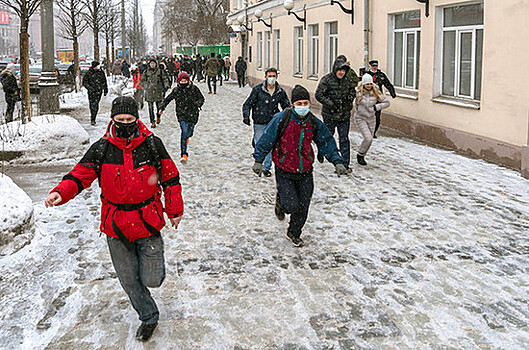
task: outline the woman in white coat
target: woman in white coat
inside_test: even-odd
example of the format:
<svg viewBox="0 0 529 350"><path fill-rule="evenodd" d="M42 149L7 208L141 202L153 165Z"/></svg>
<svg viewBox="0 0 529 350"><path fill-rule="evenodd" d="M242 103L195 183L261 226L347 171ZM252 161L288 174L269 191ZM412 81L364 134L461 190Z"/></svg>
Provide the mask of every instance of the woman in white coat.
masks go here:
<svg viewBox="0 0 529 350"><path fill-rule="evenodd" d="M363 138L363 140L357 152L357 160L360 165L368 165L365 161L365 157L372 143L375 130L376 121L375 112L389 107L390 103L388 99L381 93L377 86L373 84L373 77L369 74L364 74L360 83L357 89L356 97L354 107L354 121Z"/></svg>

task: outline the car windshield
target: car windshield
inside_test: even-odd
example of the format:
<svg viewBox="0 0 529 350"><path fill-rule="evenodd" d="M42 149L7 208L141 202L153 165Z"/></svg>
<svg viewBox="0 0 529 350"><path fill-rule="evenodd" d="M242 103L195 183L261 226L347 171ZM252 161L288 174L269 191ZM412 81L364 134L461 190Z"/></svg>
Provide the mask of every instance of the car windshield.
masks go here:
<svg viewBox="0 0 529 350"><path fill-rule="evenodd" d="M29 73L36 73L40 74L42 71L42 66L30 66L29 69Z"/></svg>

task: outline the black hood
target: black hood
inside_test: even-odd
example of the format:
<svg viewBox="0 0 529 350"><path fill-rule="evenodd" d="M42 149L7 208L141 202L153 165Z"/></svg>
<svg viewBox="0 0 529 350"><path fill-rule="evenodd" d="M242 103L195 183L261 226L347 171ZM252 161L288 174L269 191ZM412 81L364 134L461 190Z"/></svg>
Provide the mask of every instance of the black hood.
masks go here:
<svg viewBox="0 0 529 350"><path fill-rule="evenodd" d="M336 59L333 65L333 74L336 75L336 72L341 69L345 69L347 75L348 71L349 73L350 67L344 60Z"/></svg>

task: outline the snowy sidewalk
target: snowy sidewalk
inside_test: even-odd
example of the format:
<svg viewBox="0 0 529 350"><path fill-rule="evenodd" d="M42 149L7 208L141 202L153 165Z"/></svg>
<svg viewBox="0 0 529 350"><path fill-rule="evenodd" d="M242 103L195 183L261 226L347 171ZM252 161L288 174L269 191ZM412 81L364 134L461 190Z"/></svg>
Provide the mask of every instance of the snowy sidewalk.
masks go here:
<svg viewBox="0 0 529 350"><path fill-rule="evenodd" d="M153 291L161 312L160 324L149 344L138 344L133 337L139 322L113 272L105 240L98 232L100 210L97 183L66 206L45 211L41 200L35 207L36 233L33 242L15 255L0 260L0 343L2 348L75 349L385 349L439 348L476 349L525 349L529 343L529 183L514 171L401 139L382 137L375 141L365 168L354 167L354 176L337 178L330 163L315 164L315 191L304 235L306 248L293 248L285 236L286 222L278 222L273 213L275 180L256 177L251 170L251 128L242 124L241 106L249 91L229 84L219 88L219 95L208 95L204 84L199 84L207 99L190 145L190 162L180 166L186 211L179 230L165 229L167 277L161 288ZM174 160L179 159L179 130L171 103L154 132L163 139ZM89 118L86 109L82 120L93 141L103 133L109 113L100 116L97 127L86 126ZM146 107L141 113L143 122L148 122ZM353 144L359 144L359 135L352 134Z"/></svg>

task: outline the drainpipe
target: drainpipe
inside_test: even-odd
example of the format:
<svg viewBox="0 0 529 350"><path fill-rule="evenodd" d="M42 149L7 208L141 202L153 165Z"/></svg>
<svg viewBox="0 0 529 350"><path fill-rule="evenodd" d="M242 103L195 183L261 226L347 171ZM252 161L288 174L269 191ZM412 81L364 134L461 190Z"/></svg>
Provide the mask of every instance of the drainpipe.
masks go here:
<svg viewBox="0 0 529 350"><path fill-rule="evenodd" d="M364 0L364 67L367 71L368 67L369 55L369 13L370 15L369 6L369 0Z"/></svg>

